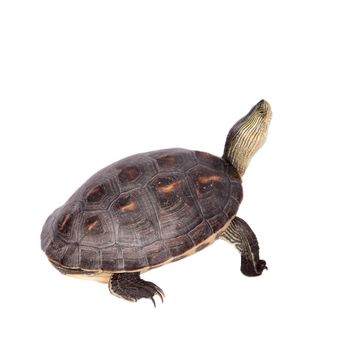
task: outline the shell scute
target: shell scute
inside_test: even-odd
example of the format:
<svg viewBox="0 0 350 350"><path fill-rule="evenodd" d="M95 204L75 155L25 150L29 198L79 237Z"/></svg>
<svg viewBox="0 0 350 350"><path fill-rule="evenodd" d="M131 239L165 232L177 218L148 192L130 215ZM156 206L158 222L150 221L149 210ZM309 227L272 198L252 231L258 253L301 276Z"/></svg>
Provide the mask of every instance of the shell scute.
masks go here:
<svg viewBox="0 0 350 350"><path fill-rule="evenodd" d="M195 151L195 155L201 165L205 166L211 169L215 169L219 172L223 172L224 170L224 163L221 158L219 158L207 152Z"/></svg>
<svg viewBox="0 0 350 350"><path fill-rule="evenodd" d="M70 202L68 201L56 214L53 220L53 225L54 235L56 235L61 239L66 242L71 243L77 242L78 239L81 220L83 213L84 208L81 202Z"/></svg>
<svg viewBox="0 0 350 350"><path fill-rule="evenodd" d="M101 248L115 244L115 232L113 222L108 213L104 211L96 213L86 212L83 215L81 227L79 230L79 244L85 246Z"/></svg>
<svg viewBox="0 0 350 350"><path fill-rule="evenodd" d="M137 180L141 173L138 166L127 166L120 171L118 175L118 180L119 178L120 183L124 184L135 181Z"/></svg>
<svg viewBox="0 0 350 350"><path fill-rule="evenodd" d="M63 265L69 267L74 267L78 265L79 263L79 246L76 242L76 244L71 244L69 245L67 250L62 258L61 263Z"/></svg>
<svg viewBox="0 0 350 350"><path fill-rule="evenodd" d="M171 258L172 257L168 249L165 249L164 243L161 241L157 241L143 248L143 252L145 255L147 259L149 266L161 264L163 262Z"/></svg>
<svg viewBox="0 0 350 350"><path fill-rule="evenodd" d="M240 183L231 183L230 190L231 195L230 196L223 210L227 217L230 218L234 216L237 212L240 204L243 198L243 194L242 187Z"/></svg>
<svg viewBox="0 0 350 350"><path fill-rule="evenodd" d="M194 247L194 243L191 239L187 234L170 239L166 240L166 245L168 248L172 256L174 257L178 256Z"/></svg>
<svg viewBox="0 0 350 350"><path fill-rule="evenodd" d="M159 176L154 179L151 183L150 187L155 196L157 200L156 201L160 208L164 210L170 209L178 204L176 203L181 200L181 183L182 179L177 176Z"/></svg>
<svg viewBox="0 0 350 350"><path fill-rule="evenodd" d="M215 232L219 231L222 227L224 222L225 224L228 220L228 218L225 214L225 213L222 212L206 220L211 228L212 231Z"/></svg>
<svg viewBox="0 0 350 350"><path fill-rule="evenodd" d="M117 198L111 205L111 214L115 223L118 227L116 231L116 240L118 244L136 246L140 248L155 241L160 238L159 228L157 218L154 214L150 198L139 188Z"/></svg>
<svg viewBox="0 0 350 350"><path fill-rule="evenodd" d="M101 265L100 257L99 255L99 251L96 249L89 247L80 247L80 256L79 267L83 269L92 270L96 270L100 269Z"/></svg>
<svg viewBox="0 0 350 350"><path fill-rule="evenodd" d="M170 172L179 171L181 172L186 171L196 165L198 161L197 160L192 151L185 150L181 149L167 149L165 150L155 151L147 153L147 156L155 160L158 168L160 172Z"/></svg>
<svg viewBox="0 0 350 350"><path fill-rule="evenodd" d="M49 244L46 248L46 253L49 258L53 258L56 262L61 262L63 257L64 257L68 247L66 243L57 237L53 237Z"/></svg>
<svg viewBox="0 0 350 350"><path fill-rule="evenodd" d="M120 192L118 184L113 178L109 178L106 173L106 169L103 169L88 179L69 199L66 203L80 201L83 206L85 211L106 210L111 202Z"/></svg>
<svg viewBox="0 0 350 350"><path fill-rule="evenodd" d="M199 244L208 238L213 234L213 231L207 221L202 221L202 222L189 232L188 235L195 244L197 245Z"/></svg>
<svg viewBox="0 0 350 350"><path fill-rule="evenodd" d="M120 189L120 193L123 193L132 190L136 188L141 188L146 185L150 178L156 175L158 171L156 165L153 160L149 158L142 154L126 158L113 164L105 170L107 175L116 183Z"/></svg>
<svg viewBox="0 0 350 350"><path fill-rule="evenodd" d="M209 169L200 165L190 171L188 175L194 185L195 190L199 205L203 213L204 217L209 218L218 214L222 211L230 196L230 182L226 176L217 172L213 169Z"/></svg>
<svg viewBox="0 0 350 350"><path fill-rule="evenodd" d="M124 270L124 263L122 251L121 247L119 245L115 245L115 246L108 247L101 250L101 261L102 259L101 265L101 269L109 271Z"/></svg>
<svg viewBox="0 0 350 350"><path fill-rule="evenodd" d="M143 266L147 266L148 263L146 257L138 247L128 246L123 246L122 248L121 246L124 263L124 269L129 270L137 269L139 265Z"/></svg>
<svg viewBox="0 0 350 350"><path fill-rule="evenodd" d="M161 231L161 235L162 239L166 239L179 236L185 234L202 221L203 218L195 199L187 182L184 173L182 176L178 175L172 177L171 181L164 181L164 177L156 178L151 182L151 192L154 197L153 202L155 203L158 220ZM160 182L162 186L158 186Z"/></svg>
<svg viewBox="0 0 350 350"><path fill-rule="evenodd" d="M104 183L99 185L97 185L89 189L86 196L86 201L89 203L96 203L100 202L102 198L106 195L106 191Z"/></svg>

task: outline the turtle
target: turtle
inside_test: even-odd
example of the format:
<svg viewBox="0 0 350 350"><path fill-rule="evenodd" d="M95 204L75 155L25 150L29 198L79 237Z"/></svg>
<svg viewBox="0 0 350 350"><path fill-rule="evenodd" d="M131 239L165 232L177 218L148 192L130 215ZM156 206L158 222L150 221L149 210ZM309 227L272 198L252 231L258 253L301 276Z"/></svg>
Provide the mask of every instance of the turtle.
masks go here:
<svg viewBox="0 0 350 350"><path fill-rule="evenodd" d="M60 272L69 276L92 279L108 284L109 291L114 295L132 302L147 297L154 303L157 294L163 302L164 292L155 283L141 279L141 273L181 259L201 250L220 238L232 243L241 254L241 272L247 276L259 276L267 267L265 261L259 258L259 245L254 232L244 220L236 216L243 195L242 178L252 157L265 142L272 115L271 108L268 102L261 100L242 118L228 132L222 158L206 152L178 148L166 149L136 154L118 161L102 169L92 176L60 207L47 218L41 233L41 247L51 264Z"/></svg>

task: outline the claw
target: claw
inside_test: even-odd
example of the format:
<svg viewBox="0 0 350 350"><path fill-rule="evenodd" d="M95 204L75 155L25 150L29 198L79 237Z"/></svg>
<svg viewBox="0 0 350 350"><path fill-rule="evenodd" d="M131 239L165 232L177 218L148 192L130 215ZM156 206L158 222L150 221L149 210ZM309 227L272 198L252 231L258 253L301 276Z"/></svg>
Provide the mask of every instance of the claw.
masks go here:
<svg viewBox="0 0 350 350"><path fill-rule="evenodd" d="M162 304L164 302L162 294L157 291L156 290L156 294L160 297Z"/></svg>
<svg viewBox="0 0 350 350"><path fill-rule="evenodd" d="M162 289L158 287L156 289L156 294L160 297L162 304L164 301L165 295Z"/></svg>
<svg viewBox="0 0 350 350"><path fill-rule="evenodd" d="M152 295L150 298L151 299L154 306L156 309L156 303Z"/></svg>
<svg viewBox="0 0 350 350"><path fill-rule="evenodd" d="M164 303L164 297L165 297L164 293L162 289L155 285L154 285L152 289L152 290L154 293L155 294L152 296L148 297L152 300L154 307L156 307L156 303L154 299L154 295L156 295L158 295L161 300L162 303Z"/></svg>

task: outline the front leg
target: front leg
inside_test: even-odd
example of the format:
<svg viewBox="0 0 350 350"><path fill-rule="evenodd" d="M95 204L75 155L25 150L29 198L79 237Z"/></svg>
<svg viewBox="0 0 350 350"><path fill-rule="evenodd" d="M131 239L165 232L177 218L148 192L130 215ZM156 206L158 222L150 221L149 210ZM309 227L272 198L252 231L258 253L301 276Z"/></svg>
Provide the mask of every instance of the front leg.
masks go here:
<svg viewBox="0 0 350 350"><path fill-rule="evenodd" d="M257 239L254 233L247 223L239 217L235 217L231 222L227 229L224 231L220 237L226 240L235 245L235 246L239 251L241 255L241 271L244 275L249 276L257 276L261 275L264 269L267 269L265 260L259 260L259 247Z"/></svg>

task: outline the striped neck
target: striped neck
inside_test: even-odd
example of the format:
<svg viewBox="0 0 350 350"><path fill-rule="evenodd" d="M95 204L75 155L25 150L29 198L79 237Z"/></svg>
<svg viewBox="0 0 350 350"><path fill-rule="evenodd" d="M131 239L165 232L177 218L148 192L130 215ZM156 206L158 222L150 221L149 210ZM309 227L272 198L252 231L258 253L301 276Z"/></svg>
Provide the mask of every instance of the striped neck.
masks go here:
<svg viewBox="0 0 350 350"><path fill-rule="evenodd" d="M262 147L266 140L269 126L272 115L270 106L266 101L262 100L255 106L251 110L248 115L239 120L230 130L227 137L225 147L223 158L230 162L236 169L240 175L243 176L248 166L251 159L258 150Z"/></svg>

